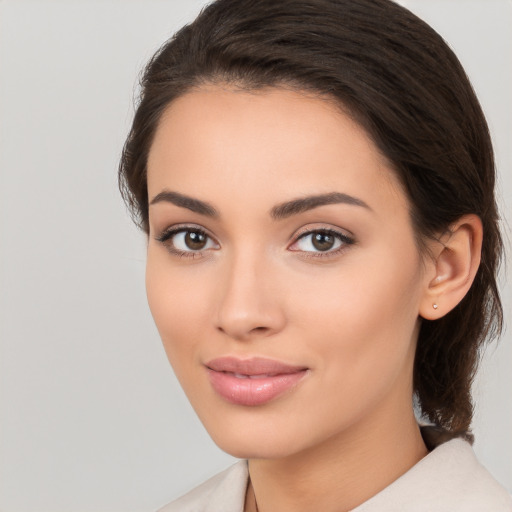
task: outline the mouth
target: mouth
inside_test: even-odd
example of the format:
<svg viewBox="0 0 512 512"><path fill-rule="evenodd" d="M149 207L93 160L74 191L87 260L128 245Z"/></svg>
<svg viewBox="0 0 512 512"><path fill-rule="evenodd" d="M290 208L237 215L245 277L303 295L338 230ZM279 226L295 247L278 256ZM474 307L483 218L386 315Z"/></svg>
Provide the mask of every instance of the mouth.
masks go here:
<svg viewBox="0 0 512 512"><path fill-rule="evenodd" d="M263 358L240 359L232 357L224 357L210 361L205 364L210 382L214 391L224 399L233 404L248 406L262 405L273 400L294 388L308 373L308 367L290 365L280 361Z"/></svg>

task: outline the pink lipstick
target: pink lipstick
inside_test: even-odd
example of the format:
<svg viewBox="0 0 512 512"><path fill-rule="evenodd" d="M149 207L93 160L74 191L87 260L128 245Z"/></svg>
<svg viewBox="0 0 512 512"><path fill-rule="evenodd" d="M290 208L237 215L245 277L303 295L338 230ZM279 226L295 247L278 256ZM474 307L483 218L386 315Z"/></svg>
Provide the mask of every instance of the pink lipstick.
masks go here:
<svg viewBox="0 0 512 512"><path fill-rule="evenodd" d="M262 405L281 395L295 386L304 378L309 368L289 365L275 360L262 358L240 359L232 357L223 357L212 360L205 364L208 371L210 382L214 390L222 397L233 404L251 406Z"/></svg>

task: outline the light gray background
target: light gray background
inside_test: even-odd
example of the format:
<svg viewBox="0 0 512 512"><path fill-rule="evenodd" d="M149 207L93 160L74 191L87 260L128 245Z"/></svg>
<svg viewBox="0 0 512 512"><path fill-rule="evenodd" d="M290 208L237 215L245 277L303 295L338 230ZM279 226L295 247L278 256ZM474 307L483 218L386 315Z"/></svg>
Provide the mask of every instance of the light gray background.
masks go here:
<svg viewBox="0 0 512 512"><path fill-rule="evenodd" d="M122 0L96 1L74 0L0 0L0 509L4 512L150 512L233 461L213 445L192 411L171 372L146 305L144 286L144 238L131 224L116 189L116 167L123 140L131 120L134 85L141 66L172 32L195 16L203 0ZM450 42L465 65L487 113L496 146L500 179L500 194L504 218L512 218L512 97L512 2L505 0L406 0L402 2L432 24ZM512 491L512 340L509 332L498 349L489 350L477 382L476 450L483 463ZM503 284L506 311L510 323L511 287Z"/></svg>

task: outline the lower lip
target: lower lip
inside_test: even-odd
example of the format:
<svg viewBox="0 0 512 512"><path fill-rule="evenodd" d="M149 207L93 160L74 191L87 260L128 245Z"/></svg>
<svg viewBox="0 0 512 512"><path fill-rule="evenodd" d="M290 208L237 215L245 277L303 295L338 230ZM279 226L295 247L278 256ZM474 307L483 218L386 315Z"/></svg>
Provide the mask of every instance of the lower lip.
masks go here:
<svg viewBox="0 0 512 512"><path fill-rule="evenodd" d="M305 377L307 370L300 371L289 374L283 374L272 376L257 378L245 378L237 377L231 373L220 372L208 369L208 373L211 385L216 392L223 398L229 402L237 405L254 406L265 404L292 389Z"/></svg>

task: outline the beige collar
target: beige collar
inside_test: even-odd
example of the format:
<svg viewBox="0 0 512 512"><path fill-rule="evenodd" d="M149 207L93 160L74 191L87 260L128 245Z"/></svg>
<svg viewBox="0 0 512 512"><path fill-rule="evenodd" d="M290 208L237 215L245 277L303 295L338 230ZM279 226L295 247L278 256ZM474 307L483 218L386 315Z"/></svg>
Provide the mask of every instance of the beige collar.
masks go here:
<svg viewBox="0 0 512 512"><path fill-rule="evenodd" d="M407 472L389 486L367 501L354 509L352 512L512 512L512 501L509 495L478 462L469 443L461 439L453 439L438 446ZM217 475L178 500L163 508L160 512L243 512L248 476L247 461L241 461L228 469Z"/></svg>

